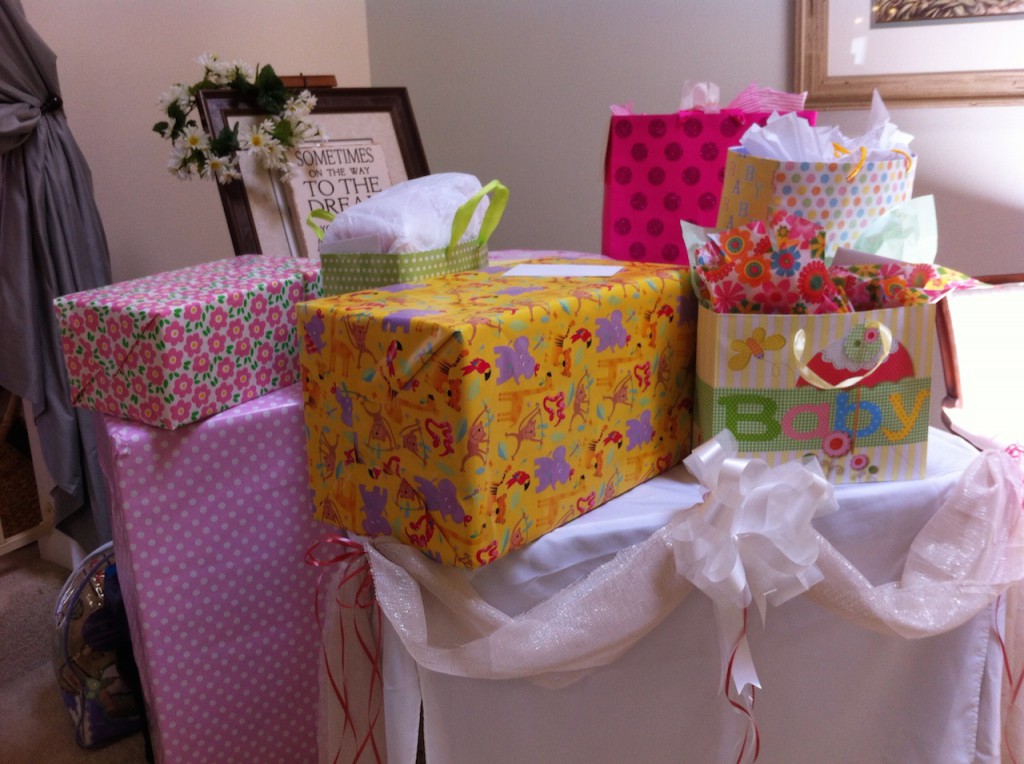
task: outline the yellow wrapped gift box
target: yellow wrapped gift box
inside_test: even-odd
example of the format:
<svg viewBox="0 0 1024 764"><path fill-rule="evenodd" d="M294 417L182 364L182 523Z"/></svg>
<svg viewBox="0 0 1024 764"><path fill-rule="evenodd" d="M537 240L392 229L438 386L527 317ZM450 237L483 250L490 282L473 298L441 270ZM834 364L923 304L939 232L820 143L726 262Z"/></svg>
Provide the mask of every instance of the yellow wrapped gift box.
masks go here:
<svg viewBox="0 0 1024 764"><path fill-rule="evenodd" d="M364 536L392 535L446 564L474 568L490 562L679 463L690 451L697 309L687 270L664 265L574 260L570 263L545 261L521 276L524 266L493 266L426 281L340 295L299 304L301 359L311 477L317 518ZM594 266L600 275L579 275L580 269Z"/></svg>

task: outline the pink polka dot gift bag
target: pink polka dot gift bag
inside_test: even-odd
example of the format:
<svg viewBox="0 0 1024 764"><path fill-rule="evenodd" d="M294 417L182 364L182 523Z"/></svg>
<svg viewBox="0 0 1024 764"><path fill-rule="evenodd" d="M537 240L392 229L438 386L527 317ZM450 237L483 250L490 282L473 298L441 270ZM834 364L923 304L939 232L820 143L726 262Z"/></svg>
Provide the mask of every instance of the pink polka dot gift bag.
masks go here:
<svg viewBox="0 0 1024 764"><path fill-rule="evenodd" d="M773 112L797 111L813 124L816 112L803 111L804 94L791 94L751 85L724 108L718 108L718 88L711 83L686 84L680 110L673 114L634 114L631 105L613 106L605 159L604 201L602 229L602 253L615 259L686 264L686 255L678 221L683 220L705 227L714 227L718 218L727 154L751 125L764 124Z"/></svg>

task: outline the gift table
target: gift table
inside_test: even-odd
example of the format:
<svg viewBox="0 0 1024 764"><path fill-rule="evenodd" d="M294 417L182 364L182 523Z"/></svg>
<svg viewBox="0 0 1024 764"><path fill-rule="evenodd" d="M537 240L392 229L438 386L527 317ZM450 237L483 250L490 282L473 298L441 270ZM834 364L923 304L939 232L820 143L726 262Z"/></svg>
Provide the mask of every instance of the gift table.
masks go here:
<svg viewBox="0 0 1024 764"><path fill-rule="evenodd" d="M501 560L475 571L444 571L462 581L447 589L429 580L438 566L418 563L401 545L378 542L367 548L382 612L383 694L388 762L415 761L421 697L427 762L687 762L752 761L756 731L760 762L995 762L1000 760L1002 655L997 629L999 603L983 604L959 626L914 640L879 632L823 606L822 586L768 610L765 624L751 607L746 636L761 685L746 715L722 691L723 670L713 601L692 588L665 604L666 615L629 647L593 658L592 643L602 638L589 630L604 605L579 589L580 578L621 561L619 551L648 539L676 513L701 501L701 488L682 465L646 483ZM938 509L956 493L965 468L977 462L978 452L957 438L933 429L925 480L837 486L838 511L814 521L816 530L833 545L828 578L835 576L835 561L843 556L875 586L899 580L912 544ZM422 595L435 619L427 618L429 639L417 634L416 595ZM561 646L570 657L547 671L545 652ZM321 707L337 733L328 693ZM492 640L490 623L510 641ZM334 747L321 751L321 761L333 758ZM623 562L623 582L628 580L630 560ZM1006 503L1020 505L1019 491Z"/></svg>

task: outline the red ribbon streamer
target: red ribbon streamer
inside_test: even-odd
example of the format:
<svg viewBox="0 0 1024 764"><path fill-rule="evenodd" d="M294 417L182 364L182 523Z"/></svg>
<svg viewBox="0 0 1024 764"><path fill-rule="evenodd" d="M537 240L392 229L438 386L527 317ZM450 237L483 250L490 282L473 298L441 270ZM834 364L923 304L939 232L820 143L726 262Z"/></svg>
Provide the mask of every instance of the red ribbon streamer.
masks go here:
<svg viewBox="0 0 1024 764"><path fill-rule="evenodd" d="M1000 595L993 610L993 628L1000 648L1009 689L1009 701L1005 710L1008 714L1016 703L1024 681L1024 666L1021 666L1016 675L1014 675L1009 652L1004 640L1003 631L1000 625L998 616L1000 609L1004 604L1002 595ZM1003 450L1024 469L1024 446L1019 443L1012 443ZM1012 748L1012 740L1005 734L1005 725L1003 739L1012 764L1018 764L1018 760Z"/></svg>
<svg viewBox="0 0 1024 764"><path fill-rule="evenodd" d="M368 749L372 751L376 764L385 764L384 754L378 747L376 732L383 712L382 650L379 637L382 625L382 614L377 606L370 567L363 545L342 536L329 536L311 545L305 555L306 564L323 569L317 580L314 605L327 677L344 714L342 738L351 733L356 750L351 762L357 762ZM340 681L331 668L328 646L324 640L324 617L322 604L326 596L324 586L328 568L339 564L346 567L334 592L335 602L339 607L339 621L341 668ZM364 695L364 687L357 693L348 685L346 665L352 636L352 631L361 651L360 659L368 659L371 669L370 686L365 691L369 724L365 731L357 730L351 712L353 702ZM344 745L340 745L332 761L339 762ZM369 611L366 621L356 616L357 611ZM351 622L351 628L346 630L346 622ZM349 596L353 583L356 590Z"/></svg>
<svg viewBox="0 0 1024 764"><path fill-rule="evenodd" d="M1006 710L1012 709L1016 703L1024 681L1024 666L1014 675L1008 650L1004 642L1003 631L998 620L998 614L1002 604L1002 594L996 599L996 605L993 609L993 629L1002 654L1003 664L1009 686L1009 701ZM1009 737L1004 734L1004 742L1010 756L1011 764L1019 764L1015 753L1012 749L1012 742Z"/></svg>

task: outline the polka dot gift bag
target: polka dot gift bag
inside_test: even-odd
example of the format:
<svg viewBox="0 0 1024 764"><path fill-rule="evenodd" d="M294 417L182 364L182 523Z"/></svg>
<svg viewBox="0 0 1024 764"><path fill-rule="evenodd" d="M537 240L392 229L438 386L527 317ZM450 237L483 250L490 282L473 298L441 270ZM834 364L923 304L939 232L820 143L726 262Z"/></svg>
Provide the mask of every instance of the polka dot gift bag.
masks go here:
<svg viewBox="0 0 1024 764"><path fill-rule="evenodd" d="M825 257L830 264L839 246L856 250L859 236L885 213L911 201L917 159L909 150L910 136L900 132L889 121L887 112L876 92L868 132L850 139L834 127L815 126L794 114L782 115L744 133L739 146L730 149L726 160L722 199L716 227L729 228L767 217L770 210L785 210L824 228L827 234Z"/></svg>
<svg viewBox="0 0 1024 764"><path fill-rule="evenodd" d="M499 223L508 201L509 190L496 179L482 186L476 178L462 173L441 173L406 181L344 211L338 216L319 216L330 221L325 231L310 221L322 239L320 248L325 294L329 296L392 285L421 282L431 278L486 267L489 261L487 242ZM476 190L464 196L470 187Z"/></svg>
<svg viewBox="0 0 1024 764"><path fill-rule="evenodd" d="M613 106L606 152L602 238L602 254L624 260L678 263L687 261L679 224L680 219L705 227L713 227L717 221L727 154L751 125L764 124L773 112L786 112L803 109L804 94L789 94L751 85L724 108L718 106L718 88L712 83L686 83L680 110L674 114L634 114L631 106ZM813 124L815 112L800 111Z"/></svg>

